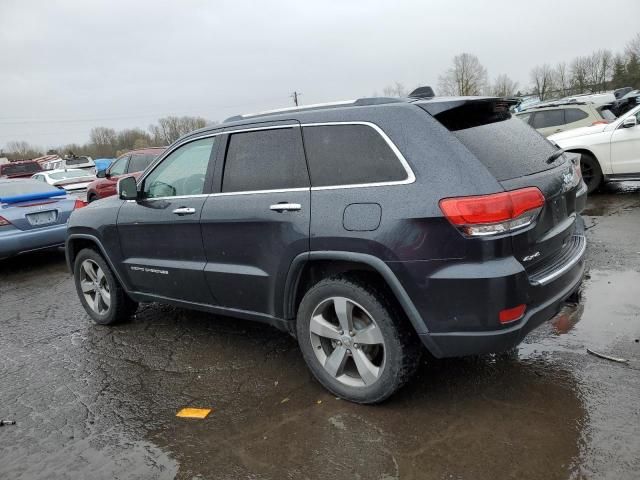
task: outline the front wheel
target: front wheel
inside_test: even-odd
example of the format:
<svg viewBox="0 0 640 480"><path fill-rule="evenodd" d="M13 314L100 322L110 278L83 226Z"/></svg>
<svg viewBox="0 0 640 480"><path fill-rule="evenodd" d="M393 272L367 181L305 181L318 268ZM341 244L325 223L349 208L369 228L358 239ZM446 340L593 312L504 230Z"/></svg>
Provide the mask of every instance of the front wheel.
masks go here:
<svg viewBox="0 0 640 480"><path fill-rule="evenodd" d="M345 277L333 277L322 281L311 288L303 298L298 312L296 329L299 345L308 366L318 381L335 395L354 402L367 404L382 402L408 381L416 369L421 353L420 346L405 317L383 293L367 282L356 281Z"/></svg>
<svg viewBox="0 0 640 480"><path fill-rule="evenodd" d="M137 310L137 304L130 299L115 277L105 260L99 253L92 249L87 248L80 251L76 257L74 265L74 279L78 295L85 310L96 323L104 325L110 325L127 319Z"/></svg>
<svg viewBox="0 0 640 480"><path fill-rule="evenodd" d="M597 160L592 155L586 154L581 154L580 164L582 176L588 190L588 194L590 194L597 190L601 185L603 178L601 168Z"/></svg>

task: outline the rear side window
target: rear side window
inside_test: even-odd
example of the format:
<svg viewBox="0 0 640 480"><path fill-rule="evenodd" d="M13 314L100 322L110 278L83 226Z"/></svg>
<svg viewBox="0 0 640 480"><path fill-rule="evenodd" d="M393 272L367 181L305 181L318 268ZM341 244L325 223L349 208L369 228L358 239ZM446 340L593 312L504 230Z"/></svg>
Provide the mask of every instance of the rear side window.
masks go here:
<svg viewBox="0 0 640 480"><path fill-rule="evenodd" d="M309 187L309 181L299 128L283 128L230 134L225 161L222 188L222 192L235 192Z"/></svg>
<svg viewBox="0 0 640 480"><path fill-rule="evenodd" d="M565 124L564 111L565 110L559 109L555 110L540 111L535 113L532 124L533 128L537 129L551 127Z"/></svg>
<svg viewBox="0 0 640 480"><path fill-rule="evenodd" d="M566 123L571 123L579 121L584 119L588 117L588 113L576 108L565 109L565 117Z"/></svg>
<svg viewBox="0 0 640 480"><path fill-rule="evenodd" d="M139 172L145 170L157 156L154 154L137 154L132 156L129 163L128 172L130 173Z"/></svg>
<svg viewBox="0 0 640 480"><path fill-rule="evenodd" d="M329 125L325 126L308 126L303 128L304 143L310 170L311 182L313 187L363 184L383 182L401 181L407 179L407 173L396 155L382 136L370 126L364 125Z"/></svg>

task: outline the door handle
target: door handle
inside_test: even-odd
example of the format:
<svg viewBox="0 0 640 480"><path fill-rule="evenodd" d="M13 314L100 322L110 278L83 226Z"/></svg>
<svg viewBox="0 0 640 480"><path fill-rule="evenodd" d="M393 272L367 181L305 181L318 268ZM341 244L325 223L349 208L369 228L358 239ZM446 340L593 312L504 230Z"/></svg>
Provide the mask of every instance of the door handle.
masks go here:
<svg viewBox="0 0 640 480"><path fill-rule="evenodd" d="M178 208L174 209L172 213L182 216L186 215L190 215L195 214L196 210L195 208L185 207L180 207L182 208Z"/></svg>
<svg viewBox="0 0 640 480"><path fill-rule="evenodd" d="M280 203L274 204L270 206L270 210L280 212L280 213L286 211L297 211L301 210L301 204L295 203L290 203L282 202L284 203Z"/></svg>

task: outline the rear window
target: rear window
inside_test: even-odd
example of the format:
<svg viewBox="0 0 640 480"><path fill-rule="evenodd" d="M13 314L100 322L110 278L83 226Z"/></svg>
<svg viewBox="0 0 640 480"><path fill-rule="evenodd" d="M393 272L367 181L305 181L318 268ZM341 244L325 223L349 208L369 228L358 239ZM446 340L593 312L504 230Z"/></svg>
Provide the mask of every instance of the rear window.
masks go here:
<svg viewBox="0 0 640 480"><path fill-rule="evenodd" d="M86 177L88 176L87 172L81 171L68 171L66 172L49 173L49 176L51 179L56 180L68 179L75 178Z"/></svg>
<svg viewBox="0 0 640 480"><path fill-rule="evenodd" d="M527 124L506 112L493 111L485 104L478 105L471 103L433 115L442 124L483 164L496 179L500 181L533 174L558 166L558 161L551 165L547 164L547 159L556 149L552 144Z"/></svg>
<svg viewBox="0 0 640 480"><path fill-rule="evenodd" d="M15 180L4 182L0 182L0 198L4 198L27 194L40 193L54 191L59 191L54 187L45 183L39 182L35 180L21 180L13 179Z"/></svg>
<svg viewBox="0 0 640 480"><path fill-rule="evenodd" d="M599 112L602 118L610 122L616 120L617 117L609 109L604 109L604 108L599 111Z"/></svg>
<svg viewBox="0 0 640 480"><path fill-rule="evenodd" d="M381 135L371 127L366 125L333 125L329 126L309 126L303 128L304 143L309 165L312 187L327 186L350 185L384 182L401 181L407 179L407 173L396 155Z"/></svg>
<svg viewBox="0 0 640 480"><path fill-rule="evenodd" d="M563 109L554 110L540 111L535 113L533 119L532 124L533 128L537 129L551 127L565 124L565 118Z"/></svg>
<svg viewBox="0 0 640 480"><path fill-rule="evenodd" d="M36 162L31 162L27 163L12 163L0 165L0 175L8 175L6 176L28 174L36 173L42 170L41 166Z"/></svg>
<svg viewBox="0 0 640 480"><path fill-rule="evenodd" d="M73 157L75 158L70 158L65 160L66 165L77 165L84 164L89 162L89 159L85 157Z"/></svg>
<svg viewBox="0 0 640 480"><path fill-rule="evenodd" d="M565 110L565 117L566 123L571 123L579 121L584 119L588 117L588 113L576 108L570 108Z"/></svg>
<svg viewBox="0 0 640 480"><path fill-rule="evenodd" d="M139 172L145 170L158 155L152 154L140 154L136 155L134 154L131 158L129 163L128 172L130 173Z"/></svg>

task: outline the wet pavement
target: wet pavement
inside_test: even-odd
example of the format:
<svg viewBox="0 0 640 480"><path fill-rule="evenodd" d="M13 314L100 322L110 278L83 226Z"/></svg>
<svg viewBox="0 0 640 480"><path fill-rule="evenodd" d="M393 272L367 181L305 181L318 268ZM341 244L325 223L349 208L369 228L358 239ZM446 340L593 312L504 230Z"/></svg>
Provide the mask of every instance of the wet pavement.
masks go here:
<svg viewBox="0 0 640 480"><path fill-rule="evenodd" d="M640 184L618 184L591 198L585 213L589 239L588 268L581 305L566 308L558 318L531 333L518 350L504 355L425 362L413 382L380 406L359 406L334 399L310 377L292 337L266 326L153 304L142 306L132 322L111 328L92 324L82 310L60 252L39 253L0 263L0 419L16 420L17 424L0 428L0 479L116 478L121 479L236 479L332 478L337 479L640 479ZM185 406L214 408L206 420L176 419L176 411ZM588 354L586 348L629 360L619 364Z"/></svg>

